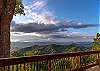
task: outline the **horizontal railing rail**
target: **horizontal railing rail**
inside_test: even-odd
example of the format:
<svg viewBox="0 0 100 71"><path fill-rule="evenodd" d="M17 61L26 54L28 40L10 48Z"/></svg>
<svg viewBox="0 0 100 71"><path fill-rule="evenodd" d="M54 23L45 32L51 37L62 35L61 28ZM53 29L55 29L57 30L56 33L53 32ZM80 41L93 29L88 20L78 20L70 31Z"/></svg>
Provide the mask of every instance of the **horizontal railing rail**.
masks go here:
<svg viewBox="0 0 100 71"><path fill-rule="evenodd" d="M25 65L26 63L31 63L26 66L29 66L29 67L31 70L28 71L44 71L44 70L40 69L40 68L42 65L44 65L44 67L47 67L47 69L45 69L45 71L60 71L60 69L62 69L62 71L67 71L67 70L78 71L82 69L86 69L91 67L97 65L96 61L99 58L100 51L99 50L98 51L81 51L81 52L71 52L71 53L58 53L58 54L37 55L37 56L14 57L14 58L0 58L0 67L13 66L9 68L12 68L11 71L14 71L12 70L14 66L14 65L17 65L17 68L14 68L15 71L17 71L18 69L17 68L19 68L20 67L21 70L23 66L25 69L26 65ZM25 71L25 70L22 70L22 71ZM37 62L36 64L35 62ZM34 68L32 66L34 66ZM37 66L36 68L35 66ZM17 70L15 70L15 69L17 69ZM39 65L39 68L38 65ZM38 69L38 70L35 70ZM32 62L34 62L32 63ZM19 65L20 64L20 66ZM23 65L21 66L21 65ZM19 70L19 71L21 71ZM33 65L32 64L33 64ZM40 66L41 65L41 66ZM38 67L38 68L37 68ZM5 68L4 68L5 69ZM33 69L32 69L33 68Z"/></svg>

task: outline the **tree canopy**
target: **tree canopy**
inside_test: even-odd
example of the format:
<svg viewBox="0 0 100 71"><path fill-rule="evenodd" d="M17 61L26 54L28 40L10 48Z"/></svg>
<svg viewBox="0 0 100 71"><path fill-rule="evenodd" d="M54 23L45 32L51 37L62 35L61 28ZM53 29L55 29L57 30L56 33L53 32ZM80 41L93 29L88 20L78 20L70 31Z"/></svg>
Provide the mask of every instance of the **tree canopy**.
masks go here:
<svg viewBox="0 0 100 71"><path fill-rule="evenodd" d="M92 47L93 50L100 50L100 34L98 33L97 32L95 39L94 37L94 41Z"/></svg>
<svg viewBox="0 0 100 71"><path fill-rule="evenodd" d="M24 7L22 1L23 0L14 0L15 2L14 6L15 8L14 15L18 14L22 15L21 14L25 15L24 11ZM7 10L7 3L8 5L7 0L3 0L4 7L3 10L4 8L3 12L5 13L6 16Z"/></svg>
<svg viewBox="0 0 100 71"><path fill-rule="evenodd" d="M22 0L16 0L15 6L15 10L14 14L17 15L15 14L20 14L21 16L21 14L25 15L24 11L24 7L22 3Z"/></svg>

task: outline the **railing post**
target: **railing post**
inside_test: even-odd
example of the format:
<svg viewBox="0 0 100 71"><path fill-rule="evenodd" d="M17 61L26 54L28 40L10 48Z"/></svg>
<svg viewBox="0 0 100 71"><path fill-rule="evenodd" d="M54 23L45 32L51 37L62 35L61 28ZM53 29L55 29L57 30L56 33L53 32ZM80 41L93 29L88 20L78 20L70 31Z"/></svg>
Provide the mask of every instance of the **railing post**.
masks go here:
<svg viewBox="0 0 100 71"><path fill-rule="evenodd" d="M100 58L99 53L98 54L98 58Z"/></svg>
<svg viewBox="0 0 100 71"><path fill-rule="evenodd" d="M80 61L80 68L82 64L81 63L81 56L79 56L79 61L80 59L79 63Z"/></svg>
<svg viewBox="0 0 100 71"><path fill-rule="evenodd" d="M48 63L48 71L51 71L51 60L49 60Z"/></svg>

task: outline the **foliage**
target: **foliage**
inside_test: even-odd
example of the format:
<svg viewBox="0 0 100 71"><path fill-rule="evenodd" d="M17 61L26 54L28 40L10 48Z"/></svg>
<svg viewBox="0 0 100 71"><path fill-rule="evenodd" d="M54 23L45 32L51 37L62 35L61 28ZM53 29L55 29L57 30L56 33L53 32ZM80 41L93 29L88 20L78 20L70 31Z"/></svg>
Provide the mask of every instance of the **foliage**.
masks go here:
<svg viewBox="0 0 100 71"><path fill-rule="evenodd" d="M39 55L41 54L41 51L39 50L31 50L33 51L28 51L24 53L24 56L28 56Z"/></svg>
<svg viewBox="0 0 100 71"><path fill-rule="evenodd" d="M37 55L48 54L61 53L66 52L70 52L83 51L90 50L86 47L84 47L73 45L75 44L67 45L62 45L50 44L52 45L47 45L41 46L35 45L31 47L23 48L17 51L12 51L11 53L13 57L13 55L16 56L26 56L24 55L29 56L35 55L39 54ZM17 49L16 48L16 50L17 50Z"/></svg>
<svg viewBox="0 0 100 71"><path fill-rule="evenodd" d="M73 45L70 46L66 48L65 49L66 52L71 52L80 51L80 48Z"/></svg>
<svg viewBox="0 0 100 71"><path fill-rule="evenodd" d="M14 0L15 2L14 6L15 8L14 15L18 14L22 15L21 14L25 15L24 11L24 7L22 3L22 0ZM3 10L4 8L3 12L6 16L7 13L7 9L8 3L7 4L8 1L7 0L3 0L4 5Z"/></svg>
<svg viewBox="0 0 100 71"><path fill-rule="evenodd" d="M97 32L95 39L94 37L94 41L92 45L92 49L95 50L100 50L100 34L98 33Z"/></svg>
<svg viewBox="0 0 100 71"><path fill-rule="evenodd" d="M16 0L15 7L15 13L13 14L17 15L15 14L20 14L21 16L21 14L25 15L24 11L24 7L22 3L22 0Z"/></svg>

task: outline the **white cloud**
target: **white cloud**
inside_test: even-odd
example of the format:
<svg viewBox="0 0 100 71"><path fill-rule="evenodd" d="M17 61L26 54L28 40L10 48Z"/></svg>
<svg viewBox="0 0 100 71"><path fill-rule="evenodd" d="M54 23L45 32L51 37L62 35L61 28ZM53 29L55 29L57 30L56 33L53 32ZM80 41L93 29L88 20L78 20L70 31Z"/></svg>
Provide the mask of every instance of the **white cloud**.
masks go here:
<svg viewBox="0 0 100 71"><path fill-rule="evenodd" d="M69 20L68 22L68 19L66 24L66 22L62 22L56 19L56 15L53 13L55 12L48 9L48 5L46 0L35 0L34 2L29 5L25 6L25 11L26 15L24 16L19 16L21 15L14 16L13 20L15 20L17 24L18 23L26 23L26 24L35 22L36 23L40 24L39 26L41 27L38 27L38 25L34 27L31 28L36 29L37 29L37 28L41 30L41 28L43 28L42 30L48 28L46 29L50 28L50 25L49 27L47 26L48 27L44 26L46 25L42 26L41 23L44 24L48 25L49 24L55 24L52 26L51 27L57 26L56 24L60 22L61 22L61 23L57 25L65 26L62 28L75 27L77 28L78 25L79 27L82 26L82 23L78 22L79 23L74 22L76 23L73 22L69 23L69 24L67 23L71 21ZM40 33L32 32L34 33L30 32L32 33L15 32L11 32L11 42L19 42L17 41L24 42L36 42L40 41L38 42L43 41L60 42L61 40L61 42L63 41L65 42L68 41L66 42L71 41L84 41L88 40L91 41L91 39L89 38L87 38L91 36L86 37L88 36L85 36L89 34L87 34L81 35L84 33L76 32L68 32L70 33L66 32L61 32L63 31L55 32L53 29L53 33L46 33L48 34L44 33ZM57 30L60 29L59 27ZM86 24L85 26L87 26ZM68 25L70 26L67 26ZM84 25L83 26L84 28Z"/></svg>
<svg viewBox="0 0 100 71"><path fill-rule="evenodd" d="M11 42L19 42L21 40L19 39L11 39Z"/></svg>
<svg viewBox="0 0 100 71"><path fill-rule="evenodd" d="M82 33L76 32L58 32L46 34L40 33L33 32L35 33L29 33L15 32L11 32L11 42L47 42L45 41L52 42L72 42L70 41L77 42L91 41L93 41L93 38L95 37L87 35L82 35Z"/></svg>
<svg viewBox="0 0 100 71"><path fill-rule="evenodd" d="M40 23L45 24L55 24L59 22L60 21L55 20L53 13L49 12L44 12L46 13L37 14L39 13L32 13L34 22L39 23L37 24L42 24Z"/></svg>
<svg viewBox="0 0 100 71"><path fill-rule="evenodd" d="M10 32L11 36L10 35L11 41L12 42L30 42L34 41L45 40L43 39L44 37L40 34L38 34L34 32L33 33L29 33L17 32Z"/></svg>
<svg viewBox="0 0 100 71"><path fill-rule="evenodd" d="M36 9L42 9L46 6L46 2L41 0L39 0L37 1L33 4L33 7Z"/></svg>
<svg viewBox="0 0 100 71"><path fill-rule="evenodd" d="M31 33L27 33L19 32L10 32L11 36L20 36L18 37L23 36L33 36L42 37L42 35L35 32Z"/></svg>
<svg viewBox="0 0 100 71"><path fill-rule="evenodd" d="M47 0L35 0L34 2L29 5L25 5L24 8L25 6L25 11L26 15L24 16L20 16L22 17L18 16L20 15L14 16L13 20L14 20L18 23L22 23L20 22L24 23L28 23L33 22L40 24L42 23L43 24L54 24L60 22L54 19L57 19L55 18L56 16L55 17L54 12L48 9Z"/></svg>

